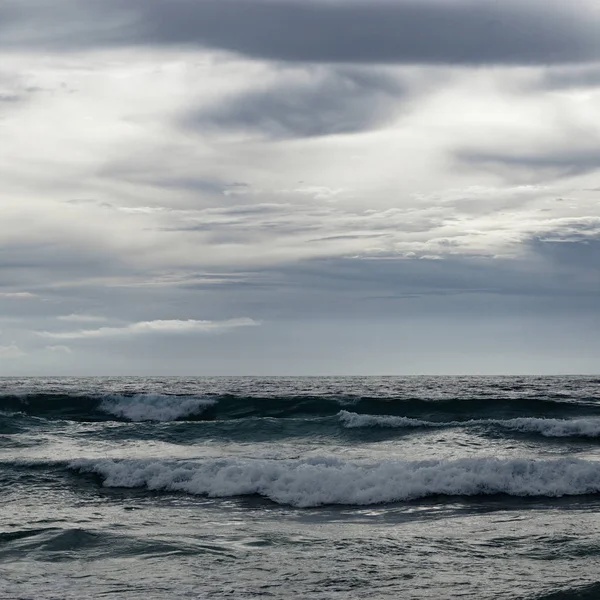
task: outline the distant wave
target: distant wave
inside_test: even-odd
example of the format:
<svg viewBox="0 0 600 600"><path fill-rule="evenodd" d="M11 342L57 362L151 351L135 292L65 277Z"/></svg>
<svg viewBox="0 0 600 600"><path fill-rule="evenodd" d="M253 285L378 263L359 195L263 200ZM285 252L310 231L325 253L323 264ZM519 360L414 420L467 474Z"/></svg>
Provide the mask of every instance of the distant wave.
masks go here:
<svg viewBox="0 0 600 600"><path fill-rule="evenodd" d="M5 417L20 415L37 416L52 420L99 421L112 420L143 421L168 421L201 419L205 411L216 404L216 399L205 397L148 393L132 394L107 394L89 395L67 394L43 394L0 397L0 409Z"/></svg>
<svg viewBox="0 0 600 600"><path fill-rule="evenodd" d="M429 421L420 420L402 416L360 414L343 410L338 413L339 419L343 426L350 429L355 428L381 427L386 428L434 427L448 427L453 426L455 422L440 423Z"/></svg>
<svg viewBox="0 0 600 600"><path fill-rule="evenodd" d="M594 438L600 436L600 418L585 418L568 420L535 418L516 418L510 420L502 421L498 421L494 424L508 429L525 432L536 432L547 437L587 437Z"/></svg>
<svg viewBox="0 0 600 600"><path fill-rule="evenodd" d="M215 400L208 398L200 398L171 396L155 394L138 394L133 396L113 395L102 400L98 407L99 410L132 421L174 421L201 414L206 408L215 404Z"/></svg>
<svg viewBox="0 0 600 600"><path fill-rule="evenodd" d="M525 417L502 420L496 419L472 419L464 421L435 422L388 415L365 415L341 410L338 415L342 425L347 428L368 428L372 427L393 428L427 427L434 428L445 428L479 426L495 426L515 431L538 433L547 437L600 437L600 418L558 419Z"/></svg>
<svg viewBox="0 0 600 600"><path fill-rule="evenodd" d="M101 477L105 487L138 488L220 497L259 495L280 504L298 507L314 507L324 505L368 505L413 500L433 495L450 496L472 496L505 494L513 496L557 497L600 493L600 462L562 459L556 460L539 460L523 459L503 460L491 458L410 462L384 461L373 463L346 461L331 457L306 459L280 460L224 458L201 461L153 460L102 460L84 459L71 462L69 468L82 473L95 473Z"/></svg>
<svg viewBox="0 0 600 600"><path fill-rule="evenodd" d="M381 426L440 426L439 422L474 420L494 420L535 417L580 417L581 413L600 416L600 398L590 398L583 400L548 398L465 398L445 399L354 397L346 395L332 396L291 395L287 396L247 396L231 394L209 395L128 392L118 392L86 394L73 391L68 393L32 393L0 395L0 410L19 412L48 419L66 419L80 421L123 420L143 421L194 420L225 420L255 417L292 418L333 417L341 413L361 415L359 417L345 417L341 422L348 427Z"/></svg>

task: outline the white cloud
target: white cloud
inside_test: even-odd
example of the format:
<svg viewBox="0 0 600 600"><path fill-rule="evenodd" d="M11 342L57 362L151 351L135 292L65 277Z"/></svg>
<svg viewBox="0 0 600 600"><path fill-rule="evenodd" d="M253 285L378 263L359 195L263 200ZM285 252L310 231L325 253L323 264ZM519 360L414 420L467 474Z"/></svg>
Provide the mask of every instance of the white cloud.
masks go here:
<svg viewBox="0 0 600 600"><path fill-rule="evenodd" d="M18 359L26 356L26 352L22 351L14 342L9 345L5 346L0 346L0 359Z"/></svg>
<svg viewBox="0 0 600 600"><path fill-rule="evenodd" d="M70 314L68 315L62 315L57 317L60 321L75 322L91 322L106 321L106 318L102 316L91 315L85 314Z"/></svg>
<svg viewBox="0 0 600 600"><path fill-rule="evenodd" d="M68 346L62 345L54 345L52 346L47 346L46 345L45 350L55 353L72 354L72 350Z"/></svg>
<svg viewBox="0 0 600 600"><path fill-rule="evenodd" d="M297 194L307 195L311 197L315 200L319 200L334 201L338 199L337 197L342 194L349 191L343 188L335 189L331 189L325 186L307 186L305 187L299 187L292 190L280 190L279 193L286 194L294 193Z"/></svg>
<svg viewBox="0 0 600 600"><path fill-rule="evenodd" d="M33 298L37 297L37 295L29 292L5 292L0 294L0 298L13 299L24 299Z"/></svg>
<svg viewBox="0 0 600 600"><path fill-rule="evenodd" d="M44 337L59 339L84 339L105 338L125 336L132 336L156 333L177 334L218 332L240 327L255 326L259 323L251 318L239 318L221 321L199 320L158 320L133 323L120 327L104 327L93 329L64 332L39 332Z"/></svg>

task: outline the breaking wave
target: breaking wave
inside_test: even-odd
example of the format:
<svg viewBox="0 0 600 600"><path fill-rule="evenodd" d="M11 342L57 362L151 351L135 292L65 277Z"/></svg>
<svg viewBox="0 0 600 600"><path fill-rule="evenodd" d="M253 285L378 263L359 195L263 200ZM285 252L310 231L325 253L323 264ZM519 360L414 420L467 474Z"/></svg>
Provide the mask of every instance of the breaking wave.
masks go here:
<svg viewBox="0 0 600 600"><path fill-rule="evenodd" d="M510 496L557 497L600 493L600 462L573 459L543 460L522 459L504 460L490 458L409 462L400 461L354 462L331 457L283 460L223 458L200 461L165 460L77 460L70 463L69 468L82 473L94 473L102 478L104 486L114 488L142 488L150 490L187 493L212 497L227 497L258 494L279 504L297 507L313 507L325 505L369 505L413 500L431 496L469 496L505 494Z"/></svg>
<svg viewBox="0 0 600 600"><path fill-rule="evenodd" d="M20 415L40 417L51 420L98 421L115 420L140 421L167 421L204 419L203 412L215 405L216 400L208 397L145 393L138 394L105 394L89 395L67 394L37 394L0 397L0 406L5 417Z"/></svg>
<svg viewBox="0 0 600 600"><path fill-rule="evenodd" d="M156 394L139 394L134 396L123 396L119 395L105 398L98 406L98 410L132 421L175 421L199 415L208 407L214 405L217 401L207 398L189 398L174 396L168 396Z"/></svg>
<svg viewBox="0 0 600 600"><path fill-rule="evenodd" d="M600 418L561 419L524 417L503 420L495 419L472 419L464 421L437 422L387 415L367 415L355 413L343 410L337 414L343 427L351 429L376 427L387 428L414 428L418 427L431 428L445 428L483 426L493 426L515 431L537 433L547 437L588 437L593 438L600 437Z"/></svg>
<svg viewBox="0 0 600 600"><path fill-rule="evenodd" d="M438 426L442 422L473 420L493 420L538 417L556 418L579 417L583 413L600 417L600 402L598 397L575 400L571 398L468 398L438 399L348 396L312 395L250 396L230 394L159 393L133 390L105 393L46 393L42 392L0 395L0 410L57 420L64 419L82 421L125 420L141 421L190 420L220 420L254 418L293 418L334 417L339 414L347 414L341 421L348 427L388 426Z"/></svg>

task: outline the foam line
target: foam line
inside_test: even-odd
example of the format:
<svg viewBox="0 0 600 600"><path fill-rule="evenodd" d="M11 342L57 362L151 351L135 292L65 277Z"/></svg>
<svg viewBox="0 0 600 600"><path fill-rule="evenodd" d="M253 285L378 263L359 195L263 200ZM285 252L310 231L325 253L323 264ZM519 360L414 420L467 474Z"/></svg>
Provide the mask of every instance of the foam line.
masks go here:
<svg viewBox="0 0 600 600"><path fill-rule="evenodd" d="M229 458L199 461L165 460L80 460L70 463L70 469L100 474L106 487L144 488L151 490L176 491L213 497L226 497L244 495L260 495L280 504L298 507L311 507L330 504L367 505L411 500L433 495L465 496L505 494L516 496L534 496L557 497L568 495L596 494L600 492L600 462L564 459L552 460L469 458L452 461L445 460L410 462L398 461L356 462L330 457L288 460L248 459Z"/></svg>

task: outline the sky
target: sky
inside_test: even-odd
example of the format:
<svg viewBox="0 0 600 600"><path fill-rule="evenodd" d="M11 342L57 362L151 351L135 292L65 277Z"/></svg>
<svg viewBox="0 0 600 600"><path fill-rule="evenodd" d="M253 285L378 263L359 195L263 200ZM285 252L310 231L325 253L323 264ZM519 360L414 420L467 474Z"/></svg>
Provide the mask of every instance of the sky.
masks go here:
<svg viewBox="0 0 600 600"><path fill-rule="evenodd" d="M183 0L1 0L0 17L0 375L255 375L582 374L600 372L600 6L592 0Z"/></svg>

